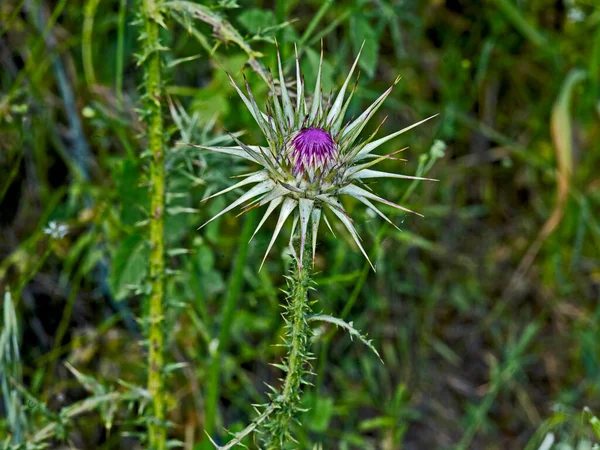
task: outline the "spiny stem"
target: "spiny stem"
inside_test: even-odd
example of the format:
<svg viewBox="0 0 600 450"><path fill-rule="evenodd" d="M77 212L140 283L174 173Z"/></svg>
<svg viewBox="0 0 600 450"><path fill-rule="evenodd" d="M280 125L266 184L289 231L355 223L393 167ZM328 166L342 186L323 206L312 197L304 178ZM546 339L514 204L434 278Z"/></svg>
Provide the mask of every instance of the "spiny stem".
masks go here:
<svg viewBox="0 0 600 450"><path fill-rule="evenodd" d="M266 449L282 449L285 443L293 439L291 433L292 422L296 420L297 416L300 411L302 384L306 383L303 378L306 373L305 367L311 358L309 350L309 340L313 332L308 323L308 318L310 314L310 305L308 299L308 291L311 285L310 272L310 264L306 263L303 267L297 264L294 275L289 279L290 290L286 311L284 316L287 330L286 345L289 349L285 365L286 376L281 393L272 400L276 408L265 426L267 432ZM308 249L300 249L306 253L303 261L308 262L310 258Z"/></svg>
<svg viewBox="0 0 600 450"><path fill-rule="evenodd" d="M312 358L309 347L312 330L309 325L311 309L308 297L308 292L311 287L311 247L308 243L312 241L307 237L305 248L300 250L304 252L304 265L300 266L300 259L289 243L296 262L292 276L288 277L288 303L285 307L284 319L286 332L285 345L288 350L284 365L277 365L287 374L280 390L273 389L274 393L270 394L271 402L267 405L263 405L264 410L254 421L241 432L234 435L234 439L224 446L220 446L208 437L218 450L227 450L241 444L244 438L254 431L262 424L264 450L281 450L287 442L294 441L291 431L293 421L298 423L298 416L302 411L301 406L302 384L309 384L303 377L309 373L305 367Z"/></svg>
<svg viewBox="0 0 600 450"><path fill-rule="evenodd" d="M164 337L163 309L164 295L164 273L165 269L164 250L164 217L165 183L163 137L162 96L159 27L155 19L157 13L157 2L153 0L143 0L141 4L145 27L145 37L144 48L152 50L145 62L145 83L149 149L151 154L150 171L151 193L150 236L150 271L151 289L149 309L149 362L148 389L153 401L154 418L149 424L149 447L154 450L164 450L166 446L166 431L164 426L165 412L164 388L162 377Z"/></svg>
<svg viewBox="0 0 600 450"><path fill-rule="evenodd" d="M306 344L308 340L307 331L308 326L306 320L308 309L307 287L300 272L295 282L290 305L291 335L292 343L287 366L289 375L286 378L283 393L283 398L285 402L291 402L294 400L293 396L298 394L298 389L300 385L302 371L305 363L306 348Z"/></svg>

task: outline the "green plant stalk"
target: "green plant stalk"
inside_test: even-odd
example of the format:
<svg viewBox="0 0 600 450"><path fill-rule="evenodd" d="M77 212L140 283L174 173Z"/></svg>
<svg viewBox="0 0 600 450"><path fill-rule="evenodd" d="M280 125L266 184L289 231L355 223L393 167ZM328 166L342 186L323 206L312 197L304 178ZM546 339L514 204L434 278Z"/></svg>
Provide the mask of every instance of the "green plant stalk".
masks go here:
<svg viewBox="0 0 600 450"><path fill-rule="evenodd" d="M291 433L292 424L297 421L297 416L301 408L302 385L308 383L303 379L307 372L304 368L312 357L309 351L310 339L312 332L308 320L311 310L308 298L308 292L311 286L310 270L311 260L309 248L304 248L304 267L296 265L294 276L289 278L289 289L288 303L284 316L286 323L286 346L289 350L284 367L286 377L281 392L273 398L275 408L272 416L267 419L266 449L281 449L286 442L293 440ZM306 242L311 242L307 237Z"/></svg>
<svg viewBox="0 0 600 450"><path fill-rule="evenodd" d="M307 277L303 276L305 271L297 273L288 313L290 316L290 323L291 347L287 365L288 375L286 378L283 391L283 402L290 404L299 399L294 397L299 395L299 390L302 379L303 370L306 360L308 337L310 331L305 317L309 313Z"/></svg>
<svg viewBox="0 0 600 450"><path fill-rule="evenodd" d="M335 2L332 0L328 0L323 3L306 28L299 42L298 46L301 51L307 41L312 35L314 31L325 14L333 4ZM283 18L281 20L277 19L281 22Z"/></svg>
<svg viewBox="0 0 600 450"><path fill-rule="evenodd" d="M510 0L494 0L494 2L500 11L515 28L535 45L542 48L547 47L547 41L544 35L526 18L524 16L518 7Z"/></svg>
<svg viewBox="0 0 600 450"><path fill-rule="evenodd" d="M164 220L165 180L163 138L162 96L159 27L154 17L156 5L153 0L143 0L142 9L145 25L145 37L144 48L152 50L145 62L145 89L148 129L148 143L151 156L150 169L150 189L151 201L150 224L150 274L151 288L149 307L149 357L148 391L152 398L154 417L149 423L149 447L154 450L165 450L166 444L164 384L162 379L164 336L164 274L165 270L164 247Z"/></svg>
<svg viewBox="0 0 600 450"><path fill-rule="evenodd" d="M0 335L0 388L3 392L2 401L5 412L5 424L11 432L4 442L5 448L22 448L24 435L28 428L27 418L23 412L22 397L19 391L8 386L12 384L22 382L22 368L20 358L20 350L18 322L15 306L10 291L6 290L4 294L3 304L0 313L1 330ZM10 447L11 443L16 445Z"/></svg>
<svg viewBox="0 0 600 450"><path fill-rule="evenodd" d="M95 71L94 71L92 51L93 31L95 13L100 0L88 0L84 10L84 18L82 34L82 55L85 81L87 85L90 86L96 83Z"/></svg>
<svg viewBox="0 0 600 450"><path fill-rule="evenodd" d="M13 166L5 180L3 185L0 189L0 203L2 202L5 196L12 184L18 173L20 168L23 155L20 153L15 161Z"/></svg>

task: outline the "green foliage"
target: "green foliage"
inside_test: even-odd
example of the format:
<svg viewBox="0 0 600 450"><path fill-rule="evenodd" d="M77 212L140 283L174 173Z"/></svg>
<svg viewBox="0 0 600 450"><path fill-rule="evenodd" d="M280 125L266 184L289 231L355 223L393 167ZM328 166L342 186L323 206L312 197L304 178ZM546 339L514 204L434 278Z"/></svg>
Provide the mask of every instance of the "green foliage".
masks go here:
<svg viewBox="0 0 600 450"><path fill-rule="evenodd" d="M155 423L146 381L150 244L146 236L151 214L147 117L154 98L144 95L144 65L158 52L163 62L161 109L165 175L164 362L159 374L165 383L167 446L213 449L205 433L208 403L214 412L211 438L222 447L236 434L248 448L260 448L261 437L293 435L298 449L501 448L536 450L586 450L599 443L600 379L600 309L598 305L600 230L598 185L600 70L600 7L593 1L335 1L153 1L160 45L148 43L135 7L123 0L72 2L0 1L0 289L2 293L0 448L149 448L147 424ZM398 231L351 199L344 204L378 270L373 275L341 228L322 229L312 279L319 288L309 294L315 310L341 324L309 320L302 363L302 398L279 410L265 395L265 382L280 394L285 384L289 346L272 345L290 342L290 308L282 319L280 289L293 290L282 274L295 272L284 238L277 242L261 273L257 271L275 223L268 220L250 244L244 237L245 219L229 215L196 230L236 195L207 205L200 200L228 186L251 166L178 143L233 145L227 130L253 144L262 144L253 120L231 87L223 68L243 87L243 69L262 108L270 69L275 68L274 38L281 48L289 81L294 77L294 42L304 62L306 91L314 86L322 39L325 52L323 83L326 93L339 86L364 41L359 88L345 118L355 117L400 75L402 79L375 118L383 122L380 136L439 112L440 117L386 145L381 154L411 147L383 163L386 170L437 178L439 183L380 180L372 187L427 217L391 216ZM384 363L357 339L340 332L349 327L369 337ZM65 236L43 234L52 220L69 228ZM562 216L552 231L539 238L546 222L562 207ZM557 190L568 168L568 189ZM527 254L534 255L527 270L521 270ZM236 264L245 245L244 265Z"/></svg>
<svg viewBox="0 0 600 450"><path fill-rule="evenodd" d="M145 239L139 235L132 235L123 240L118 249L112 258L114 267L108 280L110 288L116 300L125 299L132 289L140 289L147 275L147 263L149 254Z"/></svg>
<svg viewBox="0 0 600 450"><path fill-rule="evenodd" d="M24 443L24 437L28 427L27 419L23 410L23 400L20 393L14 386L22 382L22 373L20 358L19 334L16 313L11 294L7 291L4 296L3 309L2 331L0 333L0 382L3 394L3 406L6 413L6 427L11 431L12 435L7 438L5 444L20 444Z"/></svg>
<svg viewBox="0 0 600 450"><path fill-rule="evenodd" d="M259 9L251 9L243 11L238 17L238 20L249 33L259 33L263 30L274 27L276 23L275 15L272 11Z"/></svg>
<svg viewBox="0 0 600 450"><path fill-rule="evenodd" d="M353 31L351 34L354 52L357 53L363 47L363 56L359 61L359 65L366 73L369 78L374 77L378 62L379 52L379 38L376 30L372 27L367 18L361 15L353 15L350 20L350 26Z"/></svg>

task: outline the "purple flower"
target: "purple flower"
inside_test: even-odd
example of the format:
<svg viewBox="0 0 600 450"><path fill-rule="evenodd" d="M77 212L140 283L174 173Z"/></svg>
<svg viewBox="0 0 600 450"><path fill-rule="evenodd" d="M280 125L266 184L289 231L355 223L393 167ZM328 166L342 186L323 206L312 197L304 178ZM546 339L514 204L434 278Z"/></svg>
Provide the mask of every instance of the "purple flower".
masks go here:
<svg viewBox="0 0 600 450"><path fill-rule="evenodd" d="M290 147L290 156L292 164L292 171L295 176L305 176L312 182L315 177L315 173L321 173L326 175L336 162L337 152L336 144L330 134L326 131L319 128L312 127L300 130L293 138Z"/></svg>

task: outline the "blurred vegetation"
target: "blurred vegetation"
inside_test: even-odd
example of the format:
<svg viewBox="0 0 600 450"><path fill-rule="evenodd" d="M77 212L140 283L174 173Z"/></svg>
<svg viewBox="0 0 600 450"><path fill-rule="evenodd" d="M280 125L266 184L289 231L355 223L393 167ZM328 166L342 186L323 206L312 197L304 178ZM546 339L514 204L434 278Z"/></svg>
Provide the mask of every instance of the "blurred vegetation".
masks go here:
<svg viewBox="0 0 600 450"><path fill-rule="evenodd" d="M224 428L237 432L255 416L252 404L265 403L265 383L277 386L282 350L281 290L288 261L283 237L260 273L257 269L271 234L267 225L248 246L255 214L225 216L198 232L196 228L224 206L226 198L200 205L201 199L224 187L246 168L243 162L177 145L177 141L212 144L231 143L226 131L245 134L246 142L260 143L259 130L226 78L225 69L240 83L243 67L260 100L268 90L261 80L275 64L274 39L279 41L286 67L292 68L294 42L301 54L307 87L314 83L321 39L325 47L324 85L328 90L341 84L360 45L365 42L358 90L347 116L355 116L399 76L403 78L377 115L388 133L438 112L440 116L387 145L382 154L410 145L402 161L387 161L384 169L410 174L427 171L439 183L416 184L383 179L377 189L427 217L394 216L399 233L351 201L347 205L378 268L373 274L343 230L322 231L318 251L315 296L323 313L341 316L368 332L385 363L332 326L316 328L314 386L306 389L298 449L589 449L600 440L600 216L600 5L594 0L467 0L275 1L221 0L215 3L167 2L160 33L164 63L167 197L166 364L164 372L171 444L196 449L211 448L203 430L225 442ZM144 107L140 97L144 74L136 62L149 51L141 45L136 3L128 0L4 0L0 5L0 293L3 303L0 336L0 443L28 442L24 448L145 448L148 407L146 352L143 340L149 288L147 228L149 206Z"/></svg>

